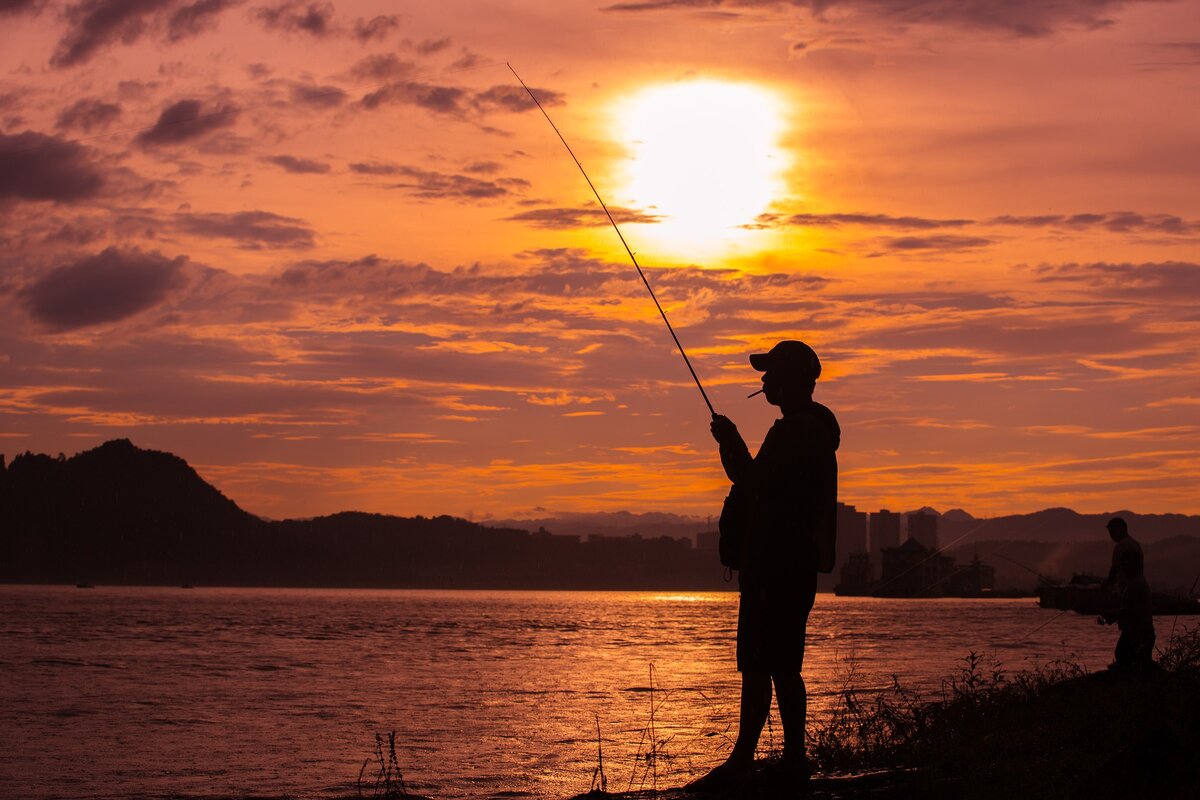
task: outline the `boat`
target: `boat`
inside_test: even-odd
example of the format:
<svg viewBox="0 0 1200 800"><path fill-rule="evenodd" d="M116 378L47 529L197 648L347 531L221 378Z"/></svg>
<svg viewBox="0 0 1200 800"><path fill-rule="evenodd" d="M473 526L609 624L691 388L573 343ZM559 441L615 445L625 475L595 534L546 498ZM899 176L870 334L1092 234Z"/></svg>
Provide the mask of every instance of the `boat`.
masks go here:
<svg viewBox="0 0 1200 800"><path fill-rule="evenodd" d="M1115 592L1102 588L1102 578L1084 572L1074 575L1068 583L1043 582L1037 589L1040 608L1060 610L1069 610L1086 615L1097 615L1114 609L1119 600ZM1157 616L1200 615L1200 599L1183 595L1158 592L1151 592L1153 614Z"/></svg>

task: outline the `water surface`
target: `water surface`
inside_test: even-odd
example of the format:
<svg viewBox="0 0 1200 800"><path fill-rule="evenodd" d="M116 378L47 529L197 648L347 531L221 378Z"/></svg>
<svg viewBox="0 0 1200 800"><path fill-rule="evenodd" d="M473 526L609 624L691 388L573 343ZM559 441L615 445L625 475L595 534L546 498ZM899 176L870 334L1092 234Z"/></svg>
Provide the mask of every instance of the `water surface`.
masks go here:
<svg viewBox="0 0 1200 800"><path fill-rule="evenodd" d="M660 785L678 782L723 758L734 735L739 681L732 661L737 595L724 593L415 591L0 586L0 797L140 798L286 794L317 798L350 795L377 732L397 731L399 760L411 789L439 798L564 797L587 789L597 761L596 723L599 719L609 789L652 783L633 758L649 727L653 664L656 739L667 741L657 775ZM819 595L810 623L805 673L814 717L827 712L848 679L862 688L890 686L892 673L908 688L937 695L971 649L1013 671L1067 657L1095 670L1108 664L1117 633L1085 617L1038 609L1034 600L893 600ZM777 722L763 744L779 744Z"/></svg>

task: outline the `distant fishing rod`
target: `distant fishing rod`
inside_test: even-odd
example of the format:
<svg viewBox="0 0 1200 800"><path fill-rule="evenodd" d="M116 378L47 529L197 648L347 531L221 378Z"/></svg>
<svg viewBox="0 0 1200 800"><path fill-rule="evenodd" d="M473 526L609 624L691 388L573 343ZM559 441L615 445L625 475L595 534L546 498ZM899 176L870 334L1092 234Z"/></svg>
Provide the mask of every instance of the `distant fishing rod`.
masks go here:
<svg viewBox="0 0 1200 800"><path fill-rule="evenodd" d="M511 64L505 63L517 79L546 119L576 164L617 234L651 297L675 343L711 414L715 417L716 413L686 353L636 258L604 201L566 140L536 96L521 78Z"/></svg>

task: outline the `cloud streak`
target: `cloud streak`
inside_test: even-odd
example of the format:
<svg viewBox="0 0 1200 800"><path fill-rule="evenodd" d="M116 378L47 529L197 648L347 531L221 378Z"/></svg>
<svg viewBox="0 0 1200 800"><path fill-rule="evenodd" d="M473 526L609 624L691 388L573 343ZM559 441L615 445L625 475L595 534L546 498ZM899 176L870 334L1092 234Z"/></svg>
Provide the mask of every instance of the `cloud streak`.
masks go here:
<svg viewBox="0 0 1200 800"><path fill-rule="evenodd" d="M1094 30L1110 27L1115 23L1109 15L1140 0L1067 0L1055 3L1045 3L1038 0L1014 0L1000 4L964 2L943 2L939 0L910 0L901 3L885 0L635 0L606 6L606 10L616 12L747 10L802 9L821 22L834 11L904 25L941 25L1024 38L1044 37L1067 28Z"/></svg>
<svg viewBox="0 0 1200 800"><path fill-rule="evenodd" d="M221 13L238 5L238 0L198 0L190 4L172 0L82 0L66 8L67 29L60 39L51 58L51 65L58 68L74 67L89 61L104 48L117 44L128 46L135 44L150 31L165 31L165 41L172 43L213 29Z"/></svg>
<svg viewBox="0 0 1200 800"><path fill-rule="evenodd" d="M264 6L254 9L254 15L266 28L287 33L301 33L317 38L323 38L334 33L333 19L334 9L332 3L307 3L302 0L290 0L271 6Z"/></svg>
<svg viewBox="0 0 1200 800"><path fill-rule="evenodd" d="M314 160L287 155L265 156L262 161L279 167L288 173L297 174L328 174L331 170L331 166L326 163Z"/></svg>
<svg viewBox="0 0 1200 800"><path fill-rule="evenodd" d="M483 115L495 112L518 113L537 109L521 86L499 85L478 91L461 87L437 85L416 81L395 81L366 94L359 101L364 108L371 110L390 105L411 105L442 115L460 117ZM558 91L542 88L532 88L543 106L556 106L565 102L565 95ZM373 62L376 69L382 69L386 61Z"/></svg>
<svg viewBox="0 0 1200 800"><path fill-rule="evenodd" d="M555 207L531 209L506 217L506 220L524 223L538 228L555 229L576 229L609 226L609 218L599 206L584 206L582 207ZM661 221L663 216L638 209L632 209L615 206L610 206L609 211L616 222L620 224L653 224Z"/></svg>
<svg viewBox="0 0 1200 800"><path fill-rule="evenodd" d="M56 125L57 129L73 129L88 133L106 128L118 119L122 112L121 107L117 104L104 102L94 98L82 98L61 111L57 118Z"/></svg>
<svg viewBox="0 0 1200 800"><path fill-rule="evenodd" d="M301 220L282 216L264 211L247 211L228 214L218 213L183 213L175 215L174 224L177 230L194 235L209 238L222 238L234 241L241 247L249 249L274 248L306 249L315 245L315 235L311 227Z"/></svg>
<svg viewBox="0 0 1200 800"><path fill-rule="evenodd" d="M206 107L201 101L193 99L183 99L168 105L160 114L153 126L144 130L135 137L135 143L146 148L177 145L203 138L216 131L235 124L239 111L236 107L230 104Z"/></svg>
<svg viewBox="0 0 1200 800"><path fill-rule="evenodd" d="M528 188L530 182L519 178L497 178L493 180L486 180L463 174L437 172L403 165L355 162L350 164L351 171L362 175L404 179L397 182L387 184L387 188L397 189L424 200L448 199L453 200L493 200L508 196Z"/></svg>

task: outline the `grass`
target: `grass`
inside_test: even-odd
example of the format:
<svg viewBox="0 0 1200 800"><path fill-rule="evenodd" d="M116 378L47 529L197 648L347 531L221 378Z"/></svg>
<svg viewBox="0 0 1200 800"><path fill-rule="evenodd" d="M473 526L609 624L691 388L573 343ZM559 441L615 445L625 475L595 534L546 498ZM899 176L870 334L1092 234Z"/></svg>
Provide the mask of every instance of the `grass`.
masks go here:
<svg viewBox="0 0 1200 800"><path fill-rule="evenodd" d="M382 734L375 733L375 750L373 758L369 757L364 761L357 780L358 798L365 798L363 777L372 761L376 761L376 773L370 787L372 800L398 800L409 797L399 765L396 750L396 731L389 731L385 739Z"/></svg>
<svg viewBox="0 0 1200 800"><path fill-rule="evenodd" d="M975 652L965 656L960 673L945 683L941 699L924 703L893 678L891 690L866 697L853 687L853 671L842 690L838 706L826 721L809 730L809 754L820 772L859 772L878 769L915 770L927 795L985 800L1032 797L1091 798L1200 798L1200 628L1173 636L1159 656L1159 667L1140 676L1107 672L1091 674L1071 662L1060 661L1026 674L1008 675L999 664L986 663Z"/></svg>

